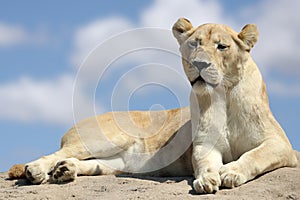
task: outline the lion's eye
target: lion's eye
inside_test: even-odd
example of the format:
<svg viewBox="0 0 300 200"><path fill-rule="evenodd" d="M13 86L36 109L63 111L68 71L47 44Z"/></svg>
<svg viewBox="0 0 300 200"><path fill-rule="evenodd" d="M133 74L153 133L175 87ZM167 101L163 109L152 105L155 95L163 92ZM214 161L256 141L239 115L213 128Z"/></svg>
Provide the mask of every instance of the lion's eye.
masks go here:
<svg viewBox="0 0 300 200"><path fill-rule="evenodd" d="M194 40L188 42L188 46L193 49L197 48L198 44L198 41Z"/></svg>
<svg viewBox="0 0 300 200"><path fill-rule="evenodd" d="M229 47L227 45L221 44L216 44L216 48L221 51L223 51L227 49Z"/></svg>

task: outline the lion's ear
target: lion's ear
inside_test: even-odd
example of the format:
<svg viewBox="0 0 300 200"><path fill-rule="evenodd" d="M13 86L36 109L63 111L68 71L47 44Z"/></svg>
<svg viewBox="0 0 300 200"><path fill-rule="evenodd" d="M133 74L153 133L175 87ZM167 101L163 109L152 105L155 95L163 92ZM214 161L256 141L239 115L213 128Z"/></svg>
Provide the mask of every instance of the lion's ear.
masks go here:
<svg viewBox="0 0 300 200"><path fill-rule="evenodd" d="M179 18L175 24L173 25L172 30L174 36L177 40L179 44L181 44L191 35L187 32L193 28L193 27L191 23L188 19L183 18Z"/></svg>
<svg viewBox="0 0 300 200"><path fill-rule="evenodd" d="M246 47L246 50L249 51L251 50L256 43L258 39L259 34L257 26L254 24L246 24L248 25L244 26L240 33L238 34L238 38L241 39Z"/></svg>

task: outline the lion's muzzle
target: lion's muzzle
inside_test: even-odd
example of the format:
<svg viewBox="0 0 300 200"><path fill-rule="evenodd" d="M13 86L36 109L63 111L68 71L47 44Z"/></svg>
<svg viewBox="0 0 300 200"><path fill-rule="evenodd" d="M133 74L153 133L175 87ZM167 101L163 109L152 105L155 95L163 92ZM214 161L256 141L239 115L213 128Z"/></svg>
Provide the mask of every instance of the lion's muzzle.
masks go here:
<svg viewBox="0 0 300 200"><path fill-rule="evenodd" d="M197 70L199 74L199 77L192 83L194 83L200 80L205 82L213 86L215 86L219 84L220 78L220 74L216 66L211 63L212 62L207 62L203 60L197 59L193 59L191 62L192 66L194 66Z"/></svg>

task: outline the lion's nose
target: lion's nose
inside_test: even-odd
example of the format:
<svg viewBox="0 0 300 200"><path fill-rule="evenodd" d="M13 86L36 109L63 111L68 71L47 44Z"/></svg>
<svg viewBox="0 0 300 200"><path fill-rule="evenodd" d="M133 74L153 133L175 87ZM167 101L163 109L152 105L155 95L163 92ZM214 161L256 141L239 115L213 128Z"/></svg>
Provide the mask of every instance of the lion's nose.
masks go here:
<svg viewBox="0 0 300 200"><path fill-rule="evenodd" d="M193 60L195 61L192 61L193 66L195 66L199 71L199 72L203 69L208 67L212 64L204 61Z"/></svg>

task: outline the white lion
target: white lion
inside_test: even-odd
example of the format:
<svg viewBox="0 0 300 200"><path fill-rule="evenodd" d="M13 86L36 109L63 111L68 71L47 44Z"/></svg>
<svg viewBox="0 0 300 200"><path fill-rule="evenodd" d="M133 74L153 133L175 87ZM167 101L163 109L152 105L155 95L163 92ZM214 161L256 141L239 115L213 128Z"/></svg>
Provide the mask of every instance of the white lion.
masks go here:
<svg viewBox="0 0 300 200"><path fill-rule="evenodd" d="M198 193L211 193L218 190L219 186L232 187L238 186L265 172L286 166L296 166L297 160L286 135L272 114L270 110L266 88L260 72L249 53L259 37L256 25L250 23L244 27L241 32L237 33L227 26L215 24L205 24L194 28L187 19L181 18L173 25L173 33L179 43L185 72L193 87L190 99L192 127L194 137L193 144L193 154L192 159L195 177L194 188Z"/></svg>
<svg viewBox="0 0 300 200"><path fill-rule="evenodd" d="M195 175L194 188L198 193L211 193L218 190L219 186L234 187L242 184L265 172L284 166L295 166L297 161L290 144L284 132L273 116L270 110L265 86L259 71L249 54L250 50L257 41L258 33L255 25L246 25L240 33L235 32L227 26L214 24L207 24L194 28L188 20L180 19L173 25L173 32L179 43L185 72L192 85L191 106L191 115L189 107L163 111L148 111L112 112L87 119L77 124L64 135L61 142L61 149L53 154L46 156L22 166L18 165L12 167L9 173L10 177L21 176L23 172L30 181L35 184L50 182L64 182L74 180L77 175L94 175L117 174L131 172L143 173L148 172L153 175L168 176ZM190 120L190 114L192 118L192 130ZM190 145L193 138L193 145Z"/></svg>

